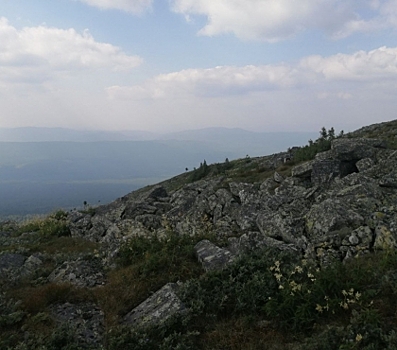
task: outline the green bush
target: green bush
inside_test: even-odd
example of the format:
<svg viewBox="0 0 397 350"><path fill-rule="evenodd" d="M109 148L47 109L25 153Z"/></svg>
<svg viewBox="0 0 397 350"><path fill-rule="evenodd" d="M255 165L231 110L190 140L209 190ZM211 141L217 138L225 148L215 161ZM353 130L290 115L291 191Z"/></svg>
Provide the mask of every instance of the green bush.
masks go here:
<svg viewBox="0 0 397 350"><path fill-rule="evenodd" d="M70 231L66 223L67 213L61 210L54 213L43 219L40 218L32 220L29 222L21 226L18 231L19 233L32 232L37 232L45 236L55 236L57 237L70 236Z"/></svg>
<svg viewBox="0 0 397 350"><path fill-rule="evenodd" d="M200 166L198 169L194 169L194 170L191 175L190 180L192 182L197 181L202 179L208 175L210 171L210 167L207 164L205 159L204 162L200 164Z"/></svg>
<svg viewBox="0 0 397 350"><path fill-rule="evenodd" d="M153 276L164 273L166 271L171 273L171 279L176 275L180 275L187 274L191 276L194 270L193 266L198 266L194 250L194 246L202 237L191 237L187 235L182 235L172 232L168 232L165 237L152 236L152 237L137 236L132 238L121 247L118 257L118 264L123 267L131 265L137 265L142 276Z"/></svg>
<svg viewBox="0 0 397 350"><path fill-rule="evenodd" d="M294 162L298 162L312 160L316 155L318 153L330 150L331 148L331 141L338 137L342 137L344 133L343 134L343 129L338 136L335 136L335 131L333 127L332 127L327 131L325 127L323 127L320 132L320 136L316 141L309 140L308 145L298 148L294 153Z"/></svg>
<svg viewBox="0 0 397 350"><path fill-rule="evenodd" d="M268 301L268 298L276 293L278 286L269 269L275 257L275 252L271 250L265 250L243 257L226 269L222 271L208 273L200 279L192 280L188 281L184 286L181 292L181 296L184 302L192 309L194 314L200 318L204 315L208 316L213 315L214 317L223 316L228 316L243 314L258 314ZM293 255L276 252L280 255L280 259L286 266L296 259Z"/></svg>
<svg viewBox="0 0 397 350"><path fill-rule="evenodd" d="M318 153L330 150L331 146L331 141L329 140L320 140L308 145L304 146L297 149L294 154L294 161L298 162L311 160L314 159L315 155Z"/></svg>

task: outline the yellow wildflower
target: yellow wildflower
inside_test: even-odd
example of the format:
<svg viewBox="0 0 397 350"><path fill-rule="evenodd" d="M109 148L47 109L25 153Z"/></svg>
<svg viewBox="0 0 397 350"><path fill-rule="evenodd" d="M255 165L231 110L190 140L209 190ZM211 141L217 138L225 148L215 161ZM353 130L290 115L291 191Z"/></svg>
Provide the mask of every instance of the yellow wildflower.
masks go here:
<svg viewBox="0 0 397 350"><path fill-rule="evenodd" d="M315 309L317 309L315 310L321 313L323 312L323 307L321 305L317 304Z"/></svg>
<svg viewBox="0 0 397 350"><path fill-rule="evenodd" d="M295 269L296 272L301 273L303 272L303 268L300 266L296 266Z"/></svg>

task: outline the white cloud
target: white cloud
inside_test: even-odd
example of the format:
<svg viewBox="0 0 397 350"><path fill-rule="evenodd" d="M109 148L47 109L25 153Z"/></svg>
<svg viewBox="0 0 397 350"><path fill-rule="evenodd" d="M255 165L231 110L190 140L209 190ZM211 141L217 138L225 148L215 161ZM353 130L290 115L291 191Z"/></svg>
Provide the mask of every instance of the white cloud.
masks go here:
<svg viewBox="0 0 397 350"><path fill-rule="evenodd" d="M288 38L304 30L320 29L332 37L337 38L348 36L355 32L368 31L376 29L397 28L397 6L395 0L364 0L359 2L355 0L250 0L172 0L172 10L185 16L200 15L207 17L207 24L199 31L200 35L212 36L231 33L242 39L249 40L260 40L274 42Z"/></svg>
<svg viewBox="0 0 397 350"><path fill-rule="evenodd" d="M114 9L123 11L135 14L139 14L150 8L151 8L153 0L78 0L91 6L99 8L105 10Z"/></svg>
<svg viewBox="0 0 397 350"><path fill-rule="evenodd" d="M97 42L88 31L79 33L72 29L67 30L43 26L33 27L26 27L19 30L9 24L4 16L0 21L0 82L43 82L58 73L80 70L91 70L101 68L106 68L115 71L132 69L141 63L141 58L127 55L119 48L110 44Z"/></svg>
<svg viewBox="0 0 397 350"><path fill-rule="evenodd" d="M243 94L248 91L271 89L291 86L294 82L293 75L290 68L282 65L276 66L254 66L250 65L243 67L218 66L210 69L189 69L167 74L162 74L148 81L144 84L140 86L125 87L115 86L108 88L109 96L113 98L132 98L136 99L157 98L165 98L169 96L180 96L188 94L203 96L214 96Z"/></svg>
<svg viewBox="0 0 397 350"><path fill-rule="evenodd" d="M315 73L321 78L328 81L333 80L348 81L346 80L357 81L370 81L382 79L397 79L397 48L392 48L382 47L368 52L363 51L359 51L351 55L343 54L339 54L325 58L320 56L311 56L302 60L299 67Z"/></svg>
<svg viewBox="0 0 397 350"><path fill-rule="evenodd" d="M342 84L348 81L353 82L374 82L388 80L397 81L397 48L382 47L368 52L360 51L350 55L344 54L339 54L328 57L316 56L308 56L293 66L288 64L238 67L223 66L207 69L189 69L167 74L163 74L147 81L141 85L128 87L114 86L107 89L108 95L113 99L155 99L190 95L211 97L235 95L243 95L260 91L284 90L329 83ZM350 95L342 94L342 98Z"/></svg>

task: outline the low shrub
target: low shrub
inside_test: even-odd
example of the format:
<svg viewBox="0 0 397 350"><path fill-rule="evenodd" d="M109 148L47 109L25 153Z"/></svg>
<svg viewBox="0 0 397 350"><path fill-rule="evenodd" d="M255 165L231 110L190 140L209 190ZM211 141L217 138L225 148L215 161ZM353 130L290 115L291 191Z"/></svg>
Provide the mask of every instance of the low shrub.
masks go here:
<svg viewBox="0 0 397 350"><path fill-rule="evenodd" d="M128 349L141 350L150 350L154 349L165 350L173 349L180 350L192 350L199 349L197 339L200 333L188 330L185 323L179 318L172 318L163 324L153 327L137 329L131 329L131 327L125 326L118 327L112 330L112 332L108 334L107 349L110 350Z"/></svg>
<svg viewBox="0 0 397 350"><path fill-rule="evenodd" d="M70 297L72 292L73 287L68 284L60 284L51 283L40 286L34 287L22 287L13 291L13 293L18 299L22 301L22 306L24 310L30 313L35 313L39 312L43 310L48 306L56 302L63 302L70 301Z"/></svg>
<svg viewBox="0 0 397 350"><path fill-rule="evenodd" d="M54 213L43 219L39 218L31 220L20 227L18 231L19 233L32 232L37 232L44 236L55 236L57 237L70 236L70 231L67 225L66 220L67 214L61 210Z"/></svg>

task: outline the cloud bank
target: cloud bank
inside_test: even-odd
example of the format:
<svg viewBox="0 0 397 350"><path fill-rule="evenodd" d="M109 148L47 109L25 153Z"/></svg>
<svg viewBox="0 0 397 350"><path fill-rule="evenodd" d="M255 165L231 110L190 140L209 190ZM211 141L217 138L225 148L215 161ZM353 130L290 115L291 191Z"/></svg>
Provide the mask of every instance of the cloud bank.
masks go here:
<svg viewBox="0 0 397 350"><path fill-rule="evenodd" d="M48 80L58 74L68 72L106 68L113 71L128 70L140 65L143 60L136 56L130 56L126 54L119 48L110 44L97 42L87 30L80 34L73 29L66 29L50 28L45 26L31 27L26 27L19 30L9 24L8 20L3 17L0 21L0 81L10 83L14 82L37 83Z"/></svg>
<svg viewBox="0 0 397 350"><path fill-rule="evenodd" d="M163 74L147 81L143 84L129 87L113 86L107 89L108 95L114 99L158 99L190 95L210 97L233 95L242 95L260 91L281 90L314 86L329 83L379 82L387 80L397 81L397 48L382 47L371 51L359 51L351 55L339 54L327 57L318 56L311 56L304 58L294 65L281 64L277 65L247 66L241 67L223 66L207 69L189 69L167 74Z"/></svg>
<svg viewBox="0 0 397 350"><path fill-rule="evenodd" d="M151 8L153 0L78 0L90 6L96 7L104 10L108 10L112 9L119 10L127 12L134 14L139 14L150 8Z"/></svg>
<svg viewBox="0 0 397 350"><path fill-rule="evenodd" d="M348 36L356 32L366 32L380 29L397 28L397 5L395 0L364 0L360 1L352 0L267 0L247 0L243 1L235 0L171 0L171 5L174 12L182 14L189 19L193 16L198 15L207 17L207 24L199 31L199 35L212 36L224 34L233 34L237 37L244 40L260 40L270 42L276 42L288 38L306 30L321 30L331 37L336 39Z"/></svg>

